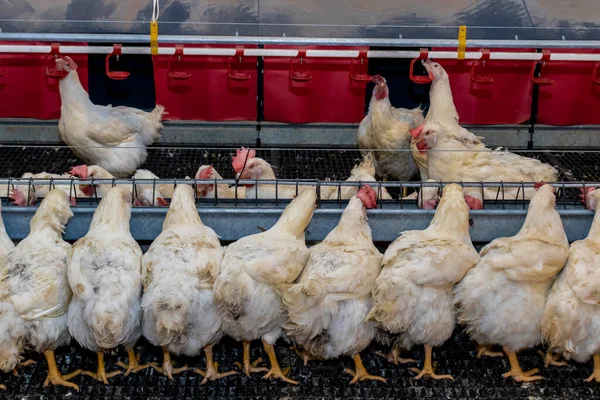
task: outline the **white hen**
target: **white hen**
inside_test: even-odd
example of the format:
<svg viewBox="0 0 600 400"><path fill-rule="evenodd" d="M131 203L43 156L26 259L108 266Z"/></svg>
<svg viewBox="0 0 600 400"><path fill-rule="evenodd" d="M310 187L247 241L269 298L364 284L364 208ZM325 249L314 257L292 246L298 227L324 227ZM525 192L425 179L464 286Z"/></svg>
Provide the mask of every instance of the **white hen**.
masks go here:
<svg viewBox="0 0 600 400"><path fill-rule="evenodd" d="M4 371L12 369L16 366L25 347L45 355L48 365L48 375L43 387L49 384L66 386L79 390L78 385L67 381L80 374L81 370L62 376L57 367L54 352L57 348L69 344L71 338L67 326L67 311L72 294L67 279L67 260L71 247L62 237L64 226L73 215L66 192L56 189L47 194L31 221L29 235L6 257L0 285L0 324L3 328L0 332L0 365Z"/></svg>
<svg viewBox="0 0 600 400"><path fill-rule="evenodd" d="M537 191L531 201L526 219L519 233L512 237L495 239L480 251L481 260L455 288L455 300L458 310L458 320L465 325L470 337L481 346L479 354L486 354L488 345L501 345L508 356L511 370L503 375L520 382L538 380L543 378L534 375L537 369L525 373L520 367L516 352L533 347L541 342L542 334L540 325L547 293L555 277L564 266L568 256L569 245L560 217L555 208L554 188L548 185L542 185Z"/></svg>
<svg viewBox="0 0 600 400"><path fill-rule="evenodd" d="M170 352L190 356L196 356L204 349L206 356L207 371L195 370L205 377L203 382L219 379L236 373L235 372L219 373L212 357L212 347L222 338L221 318L216 307L213 294L213 284L219 273L223 255L223 249L215 232L203 224L196 208L193 188L188 185L178 185L173 195L171 204L163 225L163 231L154 241L142 260L144 279L144 295L142 300L144 336L154 345L162 346L164 357L162 367L152 366L172 379L172 374L183 371L187 368L173 369L170 360Z"/></svg>
<svg viewBox="0 0 600 400"><path fill-rule="evenodd" d="M174 190L174 184L167 184L163 183L159 184L136 184L136 197L134 201L134 205L139 206L167 206L170 204L164 199L172 197ZM155 174L148 170L142 169L138 169L132 178L136 179L153 180L160 179Z"/></svg>
<svg viewBox="0 0 600 400"><path fill-rule="evenodd" d="M373 294L374 305L367 318L376 321L379 327L385 331L399 336L396 346L400 349L410 349L414 345L425 345L425 360L423 368L415 379L427 376L436 379L454 379L449 375L436 375L432 363L432 348L440 346L451 337L455 324L455 314L453 308L452 287L478 262L479 257L471 242L469 231L469 210L463 196L462 189L459 185L453 184L445 186L441 199L430 226L423 231L406 231L388 247L383 258L383 268L376 282Z"/></svg>
<svg viewBox="0 0 600 400"><path fill-rule="evenodd" d="M216 192L217 199L234 199L236 198L241 199L245 198L246 189L242 186L237 187L237 196L236 193L236 187L230 187L226 184L217 184L217 194ZM216 171L212 165L203 165L199 167L194 179L209 180L207 179L216 180L223 180L222 176ZM197 194L198 198L215 199L215 184L197 184Z"/></svg>
<svg viewBox="0 0 600 400"><path fill-rule="evenodd" d="M600 262L600 190L589 189L593 192L586 194L586 207L596 211L589 234L585 239L572 243L567 264L555 282L547 298L541 324L544 340L550 346L545 365L565 365L552 357L552 353L561 355L567 360L572 359L578 362L585 362L593 357L594 363L593 373L586 381L600 382L600 337L598 333L600 329L600 295L598 291L600 284L600 274L598 268Z"/></svg>
<svg viewBox="0 0 600 400"><path fill-rule="evenodd" d="M369 183L376 182L375 176L375 166L374 166L372 153L368 152L363 156L363 160L359 165L355 165L351 172L351 176L345 182L360 182ZM359 187L358 186L342 186L341 188L334 186L335 190L333 192L328 198L330 200L346 200L353 197L358 193ZM382 186L375 189L378 198L389 200L393 197L390 195L385 187ZM322 191L328 186L321 186Z"/></svg>
<svg viewBox="0 0 600 400"><path fill-rule="evenodd" d="M69 172L70 176L86 179L99 179L106 180L115 178L112 174L100 166L95 165L87 166L86 164L77 166L71 168ZM112 183L95 183L93 184L82 184L78 185L78 189L84 194L84 197L88 197L102 199L113 186Z"/></svg>
<svg viewBox="0 0 600 400"><path fill-rule="evenodd" d="M121 370L106 374L104 363L104 352L122 345L127 349L130 365L118 364L127 369L126 374L144 369L148 365L139 365L133 347L142 333L142 313L140 305L142 288L141 266L142 252L139 246L130 233L131 199L131 188L116 186L108 191L100 203L94 214L88 233L74 244L68 262L68 279L74 295L69 308L68 326L72 336L85 349L97 352L98 360L97 373L85 371L84 373L106 384L110 377L120 374Z"/></svg>
<svg viewBox="0 0 600 400"><path fill-rule="evenodd" d="M363 366L360 354L370 343L376 332L374 324L365 320L371 306L371 292L380 270L382 255L373 244L371 230L367 221L366 208L376 208L377 200L375 191L365 184L349 202L336 228L320 243L310 248L310 256L306 266L296 283L283 291L283 300L289 316L289 322L285 325L286 335L303 348L305 364L311 357L331 359L344 355L353 356L357 371L346 370L354 376L351 383L367 380L377 380L385 382L384 378L370 375Z"/></svg>
<svg viewBox="0 0 600 400"><path fill-rule="evenodd" d="M305 240L304 232L311 220L315 209L316 192L307 190L295 198L286 208L277 223L267 231L245 237L227 247L219 275L214 286L215 299L221 309L224 332L236 340L244 342L244 355L243 366L245 373L265 371L265 368L255 368L256 363L250 363L250 341L262 338L264 348L269 357L271 368L265 377L280 379L286 382L297 384L297 382L287 378L279 366L273 345L282 336L282 327L286 320L286 315L278 289L280 285L291 284L299 275L304 267L309 255Z"/></svg>
<svg viewBox="0 0 600 400"><path fill-rule="evenodd" d="M60 80L59 87L61 98L61 117L59 121L59 130L62 140L71 147L74 153L88 164L99 165L117 177L124 177L131 176L135 171L147 158L147 147L160 137L159 131L162 127L161 120L164 113L164 107L159 105L151 112L147 112L134 108L121 106L117 107L95 105L90 101L89 96L80 83L77 71L77 66L70 57L56 59L56 69L60 71L67 71L68 75Z"/></svg>
<svg viewBox="0 0 600 400"><path fill-rule="evenodd" d="M2 207L0 202L0 276L4 276L5 272L5 259L9 252L14 249L15 245L9 237L6 230L1 213ZM10 363L6 364L0 364L0 370L7 372L11 371ZM0 283L0 298L6 297L7 293L5 292L6 288ZM6 357L6 354L0 350L0 359ZM6 386L0 383L0 389L6 390ZM0 349L5 348L1 343L2 339L0 339ZM0 309L0 317L1 317L3 310ZM17 354L19 353L17 350ZM1 338L1 331L0 336Z"/></svg>

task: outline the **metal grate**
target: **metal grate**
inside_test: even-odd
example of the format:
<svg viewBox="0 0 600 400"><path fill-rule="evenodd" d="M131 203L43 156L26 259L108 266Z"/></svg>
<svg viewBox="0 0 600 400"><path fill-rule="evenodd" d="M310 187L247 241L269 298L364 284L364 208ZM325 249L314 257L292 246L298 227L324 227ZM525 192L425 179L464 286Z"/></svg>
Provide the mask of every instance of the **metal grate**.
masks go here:
<svg viewBox="0 0 600 400"><path fill-rule="evenodd" d="M344 368L354 368L349 357L326 361L312 361L306 368L285 342L279 341L276 350L281 366L292 366L290 377L299 381L301 385L294 387L282 383L262 380L259 373L249 378L240 374L201 386L202 377L190 371L175 376L173 382L151 369L125 377L121 375L113 378L105 385L81 375L72 380L81 387L79 393L63 387L41 388L46 376L46 362L39 354L31 354L38 364L21 369L18 378L10 374L1 374L0 381L7 386L7 391L1 393L2 398L13 400L31 397L49 399L171 399L194 398L225 399L277 399L284 398L307 399L311 398L382 399L402 398L463 399L530 399L534 398L555 399L599 398L600 385L584 382L591 372L593 363L580 364L574 363L567 367L545 369L543 361L534 349L518 354L523 369L539 368L545 379L539 382L519 384L501 377L509 368L506 358L476 359L474 346L464 334L457 333L440 348L434 349L434 358L437 363L436 372L454 375L455 381L413 380L414 374L408 369L411 365L394 366L373 353L377 350L388 350L375 343L361 354L369 373L381 375L388 379L388 384L376 382L363 382L349 386L350 376L344 373ZM73 345L57 351L57 361L60 369L65 372L77 369L95 370L95 355ZM241 344L227 338L215 347L214 356L222 371L235 369L233 363L242 357ZM161 350L141 341L137 348L143 362L161 362ZM204 358L173 357L177 365L205 368ZM117 360L126 361L124 351L106 358L108 371L118 369L114 364ZM418 366L422 367L423 349L418 347L402 355L419 360ZM252 359L265 356L258 340L252 344Z"/></svg>

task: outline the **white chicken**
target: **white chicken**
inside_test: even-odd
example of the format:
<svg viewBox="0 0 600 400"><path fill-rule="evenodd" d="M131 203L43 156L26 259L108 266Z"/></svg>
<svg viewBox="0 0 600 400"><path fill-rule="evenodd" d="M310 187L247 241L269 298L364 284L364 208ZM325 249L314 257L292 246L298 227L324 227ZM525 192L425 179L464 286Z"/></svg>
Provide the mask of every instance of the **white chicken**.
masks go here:
<svg viewBox="0 0 600 400"><path fill-rule="evenodd" d="M50 180L69 180L72 176L68 174L54 174L43 172L34 174L27 171L20 179L32 179L37 181L32 181L32 185L24 184L16 185L8 191L8 196L13 204L20 206L32 205L36 203L39 198L44 198L51 189L56 188L66 192L70 197L70 201L72 206L76 205L76 199L87 197L78 186L64 185L52 185ZM38 179L47 179L49 182L39 182Z"/></svg>
<svg viewBox="0 0 600 400"><path fill-rule="evenodd" d="M263 159L256 156L256 150L242 147L236 150L236 156L232 156L232 166L236 173L236 178L240 180L275 180L276 176L271 165ZM315 191L314 186L308 185L282 184L248 184L245 185L245 198L250 199L289 199L294 198L298 194L308 190ZM328 199L337 187L322 185L320 195L320 199Z"/></svg>
<svg viewBox="0 0 600 400"><path fill-rule="evenodd" d="M410 132L417 141L417 147L423 152L427 152L427 176L437 181L455 182L555 182L559 174L555 168L538 160L520 156L503 150L488 150L479 137L458 125L458 115L454 106L448 75L440 65L428 60L425 67L433 78L430 94L431 107L424 125ZM465 197L471 209L484 208L479 188L465 189ZM505 188L503 195L510 200L516 199L517 193L523 195L522 188ZM486 188L483 195L487 199L495 199L499 194L498 188ZM533 188L525 188L525 199L530 199L534 192Z"/></svg>
<svg viewBox="0 0 600 400"><path fill-rule="evenodd" d="M9 252L13 250L15 246L14 244L7 234L3 219L1 213L2 207L0 202L0 276L4 276L5 272L5 265L4 261ZM0 369L6 372L10 371L10 365L0 365ZM3 286L0 282L0 298L4 297L8 294L3 291ZM0 383L0 389L6 390L6 386ZM1 350L0 353L0 357L4 358L5 356ZM0 318L2 312L0 309ZM1 338L1 331L0 336Z"/></svg>
<svg viewBox="0 0 600 400"><path fill-rule="evenodd" d="M411 349L413 345L425 345L425 358L423 370L412 369L418 373L415 380L427 376L436 379L453 379L451 375L436 375L432 362L432 348L440 346L451 337L455 324L455 316L453 305L452 289L479 260L478 254L472 244L469 233L469 209L465 202L461 186L454 184L444 187L442 197L430 226L422 231L406 231L389 246L383 257L381 273L377 279L373 293L373 306L367 318L376 322L379 328L393 335L399 335L394 353L402 349Z"/></svg>
<svg viewBox="0 0 600 400"><path fill-rule="evenodd" d="M69 176L77 177L83 179L101 179L105 180L110 179L112 180L116 178L109 172L100 166L94 165L89 166L84 164L78 166L72 167L69 172ZM82 184L78 185L78 189L83 193L84 197L102 199L113 186L112 183L95 183L93 184Z"/></svg>
<svg viewBox="0 0 600 400"><path fill-rule="evenodd" d="M439 193L441 188L441 184L439 183L436 185L426 186L424 185L420 187L418 191L412 193L402 198L402 200L416 200L418 208L423 209L435 209L440 198ZM436 181L432 179L428 179L426 183L435 183Z"/></svg>
<svg viewBox="0 0 600 400"><path fill-rule="evenodd" d="M421 125L424 121L421 108L412 110L392 108L389 98L389 90L385 79L378 75L371 78L375 84L367 116L361 121L358 132L358 144L364 155L366 151L374 151L374 164L378 175L382 176L384 180L410 180L418 172L410 151L411 137L409 130Z"/></svg>
<svg viewBox="0 0 600 400"><path fill-rule="evenodd" d="M215 232L203 224L196 209L194 191L189 185L178 185L173 195L171 204L163 225L163 231L154 241L142 261L144 281L144 295L142 300L144 336L154 345L162 346L164 355L162 367L152 366L172 379L172 374L184 371L186 367L173 370L170 359L170 353L196 356L204 349L206 359L207 371L195 370L205 377L202 383L235 374L235 372L218 373L217 366L212 357L212 347L222 338L221 318L216 307L213 294L213 284L218 275L223 256L223 249Z"/></svg>
<svg viewBox="0 0 600 400"><path fill-rule="evenodd" d="M281 285L290 284L298 277L305 265L309 255L304 232L311 220L316 206L316 192L307 190L298 195L286 208L276 224L267 231L245 237L227 247L219 275L214 286L215 299L221 311L224 332L238 341L243 341L244 354L243 369L247 376L252 372L266 371L266 369L255 367L260 360L250 364L250 342L255 339L262 339L264 348L269 357L271 368L264 378L274 378L295 384L299 383L286 377L287 370L282 371L277 360L274 348L275 342L282 336L282 328L286 320L286 314L279 292Z"/></svg>
<svg viewBox="0 0 600 400"><path fill-rule="evenodd" d="M237 187L237 197L236 195L236 187L230 187L226 184L217 184L217 199L234 199L236 198L241 199L245 198L246 189L242 186ZM206 180L210 179L223 180L222 176L216 171L212 165L203 165L199 167L194 179L199 179ZM198 184L196 190L198 198L213 199L215 198L214 184Z"/></svg>
<svg viewBox="0 0 600 400"><path fill-rule="evenodd" d="M368 152L363 157L363 161L352 169L350 177L345 182L376 182L375 176L375 170L372 153ZM359 186L343 186L340 188L334 186L335 190L333 192L328 198L330 200L346 200L356 196L359 190ZM392 198L385 187L382 186L376 189L377 194L377 198L388 200ZM326 186L322 186L323 189Z"/></svg>
<svg viewBox="0 0 600 400"><path fill-rule="evenodd" d="M374 323L364 321L371 307L371 292L380 270L382 255L373 244L371 230L367 221L366 209L376 207L377 200L375 191L365 184L349 202L336 228L320 243L310 248L310 256L304 269L294 285L282 290L283 301L289 316L289 321L285 326L287 336L302 347L305 353L305 363L310 357L329 359L337 358L342 355L351 355L355 361L356 371L345 370L354 376L351 383L366 380L377 380L385 382L384 378L371 375L365 369L359 353L368 346L376 334Z"/></svg>
<svg viewBox="0 0 600 400"><path fill-rule="evenodd" d="M490 345L501 345L508 356L511 370L502 376L511 377L517 382L538 380L543 378L535 375L537 369L525 372L521 369L517 357L517 351L533 347L540 343L542 338L541 321L547 293L555 277L564 266L568 256L569 246L560 216L555 209L554 187L542 184L537 190L530 203L527 216L521 230L513 237L495 239L480 251L481 260L455 288L455 303L457 307L459 322L465 325L467 332L479 346L479 354L487 354Z"/></svg>
<svg viewBox="0 0 600 400"><path fill-rule="evenodd" d="M88 233L74 244L68 262L68 280L74 295L69 307L68 324L70 333L80 345L86 349L97 352L98 362L97 373L86 371L83 373L107 384L108 379L123 372L115 371L107 374L104 365L104 352L124 344L128 353L129 364L117 363L127 370L125 375L149 367L139 364L134 352L133 347L142 333L142 313L140 304L142 288L141 266L142 254L141 249L130 233L131 199L132 193L130 188L116 186L108 191L95 211Z"/></svg>
<svg viewBox="0 0 600 400"><path fill-rule="evenodd" d="M595 215L588 236L583 240L577 241L571 244L567 265L563 269L548 295L541 323L544 340L549 346L546 364L563 365L566 363L558 362L552 357L552 353L561 355L568 360L572 359L578 362L585 362L592 358L594 362L593 372L586 382L600 382L600 338L598 334L600 330L600 301L598 289L600 285L600 276L596 267L600 264L600 214L598 205L600 204L600 190L589 189L584 200L588 209L595 210Z"/></svg>
<svg viewBox="0 0 600 400"><path fill-rule="evenodd" d="M136 190L134 205L137 206L169 206L169 203L164 199L172 197L174 190L174 184L167 184L163 183L159 184L135 184ZM156 175L148 170L142 169L138 169L132 178L137 179L151 180L160 179Z"/></svg>
<svg viewBox="0 0 600 400"><path fill-rule="evenodd" d="M93 165L99 165L117 177L127 177L132 175L135 171L147 158L147 147L160 137L159 131L162 127L161 120L164 113L164 107L159 105L151 112L147 112L134 108L121 106L117 107L95 105L90 101L89 96L82 86L79 80L76 63L68 56L56 58L56 70L61 71L67 71L68 75L60 80L59 87L61 99L61 117L59 121L59 130L62 140L71 148L74 153L88 164Z"/></svg>
<svg viewBox="0 0 600 400"><path fill-rule="evenodd" d="M6 256L0 281L0 324L3 328L0 332L0 365L5 372L16 367L25 347L44 354L48 364L48 375L44 383L44 388L50 384L67 386L79 390L78 385L67 381L83 372L79 370L63 376L57 368L54 352L57 348L69 344L71 338L67 326L67 312L72 293L67 280L67 258L72 247L61 238L65 225L73 215L70 206L67 194L59 189L54 189L47 194L31 221L29 235L23 240Z"/></svg>

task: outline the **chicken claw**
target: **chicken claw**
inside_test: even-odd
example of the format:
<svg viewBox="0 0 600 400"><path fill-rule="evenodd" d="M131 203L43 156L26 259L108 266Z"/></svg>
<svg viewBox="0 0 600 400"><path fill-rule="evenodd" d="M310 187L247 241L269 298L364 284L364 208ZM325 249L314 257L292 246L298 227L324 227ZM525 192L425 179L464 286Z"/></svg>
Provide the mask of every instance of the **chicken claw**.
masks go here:
<svg viewBox="0 0 600 400"><path fill-rule="evenodd" d="M594 365L594 369L592 374L584 381L589 382L594 381L598 383L600 383L600 354L595 354L593 357Z"/></svg>
<svg viewBox="0 0 600 400"><path fill-rule="evenodd" d="M435 374L434 369L432 362L432 347L425 344L425 358L423 370L419 370L418 368L410 368L411 371L418 373L418 375L413 379L418 380L426 376L436 380L445 379L455 380L451 375L439 375Z"/></svg>
<svg viewBox="0 0 600 400"><path fill-rule="evenodd" d="M30 359L28 360L18 364L17 367L12 370L13 376L14 376L18 377L19 375L17 368L23 368L37 363L33 360Z"/></svg>
<svg viewBox="0 0 600 400"><path fill-rule="evenodd" d="M402 364L412 363L416 362L416 360L408 358L404 358L400 357L400 349L396 346L394 346L388 355L381 352L375 352L375 354L386 359L387 359L387 361L397 366L397 365Z"/></svg>
<svg viewBox="0 0 600 400"><path fill-rule="evenodd" d="M309 361L312 361L323 360L323 358L314 356L309 353L305 350L299 350L296 346L292 346L291 348L297 355L297 356L303 360L303 366L307 366Z"/></svg>
<svg viewBox="0 0 600 400"><path fill-rule="evenodd" d="M477 358L479 359L483 357L503 357L505 353L499 352L495 352L491 351L491 347L487 345L477 345Z"/></svg>
<svg viewBox="0 0 600 400"><path fill-rule="evenodd" d="M353 378L349 384L354 384L359 381L370 380L382 381L381 382L387 383L386 379L382 377L369 374L363 364L361 359L360 354L356 353L352 357L355 364L356 371L352 371L351 369L345 369L345 372L353 376Z"/></svg>
<svg viewBox="0 0 600 400"><path fill-rule="evenodd" d="M250 362L250 342L246 341L243 341L243 351L244 355L243 364L239 362L235 362L234 365L241 369L245 372L246 376L250 376L251 373L266 372L269 370L263 367L258 367L256 366L262 362L262 358L259 358L253 362Z"/></svg>
<svg viewBox="0 0 600 400"><path fill-rule="evenodd" d="M238 373L235 371L230 371L222 373L218 373L218 363L213 361L212 349L212 345L204 348L206 359L207 370L203 371L197 367L194 371L204 377L203 381L201 382L201 386L209 381L213 381L227 377L228 376L235 375Z"/></svg>
<svg viewBox="0 0 600 400"><path fill-rule="evenodd" d="M80 369L66 375L62 375L59 371L57 367L55 358L54 351L48 350L44 352L48 365L48 376L44 382L43 387L45 388L49 386L49 384L55 385L59 385L72 388L79 392L79 387L74 383L68 381L73 378L81 374L83 371Z"/></svg>
<svg viewBox="0 0 600 400"><path fill-rule="evenodd" d="M178 374L187 371L189 368L186 366L179 368L173 368L169 352L166 347L163 347L163 362L162 367L158 366L159 365L155 363L151 363L148 365L158 372L167 376L169 380L173 380L173 374Z"/></svg>
<svg viewBox="0 0 600 400"><path fill-rule="evenodd" d="M559 357L558 356L553 354L549 351L547 353L541 352L543 351L538 351L538 353L544 360L545 368L547 368L550 366L568 366L568 363L564 361L559 361Z"/></svg>
<svg viewBox="0 0 600 400"><path fill-rule="evenodd" d="M524 372L521 368L515 351L510 351L507 347L503 347L504 350L508 357L511 368L509 372L502 374L502 377L506 378L511 377L517 382L527 382L541 380L544 378L535 374L540 371L536 368L529 371Z"/></svg>
<svg viewBox="0 0 600 400"><path fill-rule="evenodd" d="M1 384L0 385L0 390L6 390L7 389L5 385Z"/></svg>
<svg viewBox="0 0 600 400"><path fill-rule="evenodd" d="M105 370L104 357L104 353L101 351L97 352L98 364L97 371L96 373L89 371L83 371L82 374L89 376L96 380L105 383L103 384L108 384L108 379L118 375L122 374L122 371L114 371L107 374Z"/></svg>
<svg viewBox="0 0 600 400"><path fill-rule="evenodd" d="M287 375L292 368L288 367L283 370L282 371L277 360L273 345L271 345L263 341L263 346L269 358L270 363L271 367L267 374L262 379L279 379L287 383L296 385L300 382L287 378L286 374Z"/></svg>
<svg viewBox="0 0 600 400"><path fill-rule="evenodd" d="M131 373L136 373L149 367L149 364L139 364L140 355L137 356L137 358L133 349L127 349L129 365L122 362L115 363L122 368L126 369L124 376L128 376Z"/></svg>

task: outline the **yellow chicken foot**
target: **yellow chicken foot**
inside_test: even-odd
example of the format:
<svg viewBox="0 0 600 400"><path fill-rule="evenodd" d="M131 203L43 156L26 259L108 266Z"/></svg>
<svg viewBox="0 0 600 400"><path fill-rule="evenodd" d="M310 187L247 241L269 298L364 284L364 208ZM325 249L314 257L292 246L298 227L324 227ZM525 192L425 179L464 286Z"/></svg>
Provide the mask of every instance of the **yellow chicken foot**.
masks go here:
<svg viewBox="0 0 600 400"><path fill-rule="evenodd" d="M127 376L131 373L136 373L149 367L149 364L139 364L140 355L136 356L134 351L131 347L131 349L126 349L128 354L128 364L121 362L117 362L117 365L127 370L123 376Z"/></svg>
<svg viewBox="0 0 600 400"><path fill-rule="evenodd" d="M418 368L410 368L411 371L418 373L418 375L413 379L417 380L422 378L426 376L430 377L435 380L446 379L455 380L451 375L436 375L434 371L434 367L432 361L432 347L425 344L425 358L423 370L419 370Z"/></svg>
<svg viewBox="0 0 600 400"><path fill-rule="evenodd" d="M19 375L18 370L17 368L23 368L37 363L33 360L30 359L18 364L16 368L13 369L12 371L13 375L18 377Z"/></svg>
<svg viewBox="0 0 600 400"><path fill-rule="evenodd" d="M150 363L149 365L158 372L167 376L169 380L173 380L173 375L189 370L187 366L179 368L173 368L172 363L169 352L165 346L162 347L163 353L163 363L161 368L158 364L154 363Z"/></svg>
<svg viewBox="0 0 600 400"><path fill-rule="evenodd" d="M554 354L553 354L549 351L545 353L538 349L538 353L544 360L545 369L552 365L553 366L568 366L568 363L564 361L559 361L559 356Z"/></svg>
<svg viewBox="0 0 600 400"><path fill-rule="evenodd" d="M292 346L291 348L297 355L297 356L303 360L303 366L307 366L309 361L323 360L323 358L314 356L309 353L305 350L301 350L296 347L297 346Z"/></svg>
<svg viewBox="0 0 600 400"><path fill-rule="evenodd" d="M517 356L516 352L510 350L505 346L503 349L508 356L511 369L510 371L501 375L505 378L512 377L514 381L521 382L527 382L531 381L542 380L543 378L534 374L540 371L536 368L529 371L524 372L520 366Z"/></svg>
<svg viewBox="0 0 600 400"><path fill-rule="evenodd" d="M262 362L262 358L259 358L253 362L250 362L250 341L243 341L243 364L235 361L234 365L241 369L245 372L246 376L250 376L250 373L266 372L269 369L262 367L258 367L256 366Z"/></svg>
<svg viewBox="0 0 600 400"><path fill-rule="evenodd" d="M389 362L395 365L410 363L412 363L416 362L416 360L408 358L404 358L400 357L400 351L399 347L395 346L393 346L389 354L385 354L381 352L374 352L379 356L385 358Z"/></svg>
<svg viewBox="0 0 600 400"><path fill-rule="evenodd" d="M381 382L387 383L386 379L380 376L376 376L369 374L363 364L361 359L360 354L356 353L352 357L355 364L355 372L349 369L345 369L345 372L353 376L353 378L349 384L354 384L359 381L370 380L382 381Z"/></svg>
<svg viewBox="0 0 600 400"><path fill-rule="evenodd" d="M477 348L477 358L488 357L503 357L505 353L499 352L495 352L491 351L491 347L487 345L479 345L478 343Z"/></svg>
<svg viewBox="0 0 600 400"><path fill-rule="evenodd" d="M77 391L79 391L78 385L68 381L73 378L81 374L83 371L79 369L71 373L66 375L62 375L58 369L56 363L54 351L46 350L48 351L44 351L44 355L46 358L48 366L48 375L43 385L44 388L50 384L55 385L59 385L73 388Z"/></svg>
<svg viewBox="0 0 600 400"><path fill-rule="evenodd" d="M270 364L270 369L263 379L279 379L287 383L296 385L300 383L285 376L290 372L291 368L292 367L288 367L283 370L282 371L280 367L274 350L274 346L267 343L263 341L263 347L269 358Z"/></svg>
<svg viewBox="0 0 600 400"><path fill-rule="evenodd" d="M82 374L89 376L96 380L105 383L103 384L108 384L108 379L118 375L122 374L122 371L114 371L107 374L105 370L104 357L104 353L101 351L97 352L98 364L97 371L96 373L89 371L83 371Z"/></svg>
<svg viewBox="0 0 600 400"><path fill-rule="evenodd" d="M6 386L2 384L0 384L0 390L6 390Z"/></svg>
<svg viewBox="0 0 600 400"><path fill-rule="evenodd" d="M237 374L237 371L230 371L222 373L218 373L218 363L213 361L212 345L204 348L206 359L207 370L203 371L198 368L194 371L199 374L204 377L204 378L201 384L204 384L209 381L213 381Z"/></svg>
<svg viewBox="0 0 600 400"><path fill-rule="evenodd" d="M594 367L593 372L590 376L590 377L586 379L586 382L590 382L593 380L598 383L600 383L600 354L595 354L593 357Z"/></svg>

